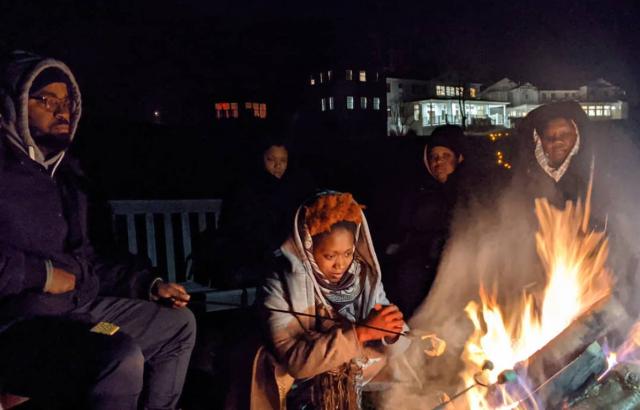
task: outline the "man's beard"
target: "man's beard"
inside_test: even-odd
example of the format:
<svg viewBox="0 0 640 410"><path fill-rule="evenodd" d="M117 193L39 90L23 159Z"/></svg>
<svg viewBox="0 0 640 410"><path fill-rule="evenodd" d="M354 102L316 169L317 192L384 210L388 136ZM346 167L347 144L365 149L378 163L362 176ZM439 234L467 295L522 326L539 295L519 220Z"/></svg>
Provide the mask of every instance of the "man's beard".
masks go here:
<svg viewBox="0 0 640 410"><path fill-rule="evenodd" d="M70 146L71 140L69 133L62 133L56 134L48 133L46 134L34 135L33 137L35 142L44 154L47 159L52 156L66 149Z"/></svg>

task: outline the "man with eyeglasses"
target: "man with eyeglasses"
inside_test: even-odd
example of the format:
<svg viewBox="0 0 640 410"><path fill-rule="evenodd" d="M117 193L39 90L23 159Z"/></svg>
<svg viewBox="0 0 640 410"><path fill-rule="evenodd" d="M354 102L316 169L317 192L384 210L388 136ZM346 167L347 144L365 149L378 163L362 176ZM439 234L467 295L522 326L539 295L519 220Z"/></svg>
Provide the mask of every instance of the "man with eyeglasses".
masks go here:
<svg viewBox="0 0 640 410"><path fill-rule="evenodd" d="M80 91L72 73L64 63L23 52L12 53L10 60L1 65L0 117L0 384L5 393L33 398L44 403L45 408L137 409L140 404L146 409L175 409L180 396L195 338L195 323L192 313L185 307L190 297L180 285L164 282L133 263L118 264L96 253L88 237L86 179L67 150L72 143L81 113Z"/></svg>

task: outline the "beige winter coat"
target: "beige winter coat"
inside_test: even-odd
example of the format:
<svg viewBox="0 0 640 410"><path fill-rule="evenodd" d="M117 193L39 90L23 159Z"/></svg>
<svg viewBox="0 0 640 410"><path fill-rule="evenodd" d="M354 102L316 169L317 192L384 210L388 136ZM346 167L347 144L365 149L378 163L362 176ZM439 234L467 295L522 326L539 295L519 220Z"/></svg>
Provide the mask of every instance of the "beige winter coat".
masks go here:
<svg viewBox="0 0 640 410"><path fill-rule="evenodd" d="M385 345L379 342L361 345L357 338L354 325L342 327L325 320L317 325L315 317L295 316L289 313L269 312L267 328L274 350L273 354L262 347L254 359L251 399L251 410L285 409L285 397L295 379L309 378L336 368L356 358L362 358L366 363L363 368L363 379L366 384L384 367L386 357L403 352L409 346L409 339L401 337L392 345ZM268 308L327 316L327 311L316 312L316 306L328 306L328 302L322 295L301 245L296 214L294 235L280 248L291 264L291 271L283 274L275 274L268 278L262 289L265 295L263 306ZM356 246L358 255L369 267L361 295L365 312L370 312L375 304L389 305L380 278L380 268L372 244L365 216Z"/></svg>

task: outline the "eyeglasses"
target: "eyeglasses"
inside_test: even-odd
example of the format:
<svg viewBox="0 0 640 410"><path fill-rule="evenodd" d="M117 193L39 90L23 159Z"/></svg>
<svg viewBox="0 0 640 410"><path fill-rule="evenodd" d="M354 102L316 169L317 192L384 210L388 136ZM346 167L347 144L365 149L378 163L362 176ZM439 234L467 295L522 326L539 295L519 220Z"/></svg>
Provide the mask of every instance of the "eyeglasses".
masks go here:
<svg viewBox="0 0 640 410"><path fill-rule="evenodd" d="M32 96L28 97L35 100L46 110L53 113L63 111L74 112L76 107L75 101L72 100L68 97L61 99L51 96Z"/></svg>

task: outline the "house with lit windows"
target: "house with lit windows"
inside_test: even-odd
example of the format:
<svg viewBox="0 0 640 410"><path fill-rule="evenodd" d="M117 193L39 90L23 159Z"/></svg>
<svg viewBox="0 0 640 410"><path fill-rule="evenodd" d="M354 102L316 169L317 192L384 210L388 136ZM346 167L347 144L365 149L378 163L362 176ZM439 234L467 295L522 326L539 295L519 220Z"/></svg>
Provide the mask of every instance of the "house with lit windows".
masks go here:
<svg viewBox="0 0 640 410"><path fill-rule="evenodd" d="M447 124L463 124L472 131L485 132L498 131L515 127L517 121L542 104L558 101L578 101L591 120L620 120L629 117L625 91L602 78L576 88L546 89L527 82L519 83L506 77L486 87L479 83L456 83L440 79L426 80L392 77L382 78L380 72L372 68L340 68L315 72L308 77L307 110L317 131L364 137L380 135L379 127L386 127L386 136L402 136L412 133L418 135L429 135L435 127Z"/></svg>
<svg viewBox="0 0 640 410"><path fill-rule="evenodd" d="M626 92L622 89L603 79L599 79L575 88L538 88L529 83L519 83L507 78L503 79L483 89L480 95L485 99L505 102L509 103L507 110L508 126L513 127L519 119L523 118L532 110L543 104L560 101L577 101L591 120L599 121L606 120L623 120L628 118L628 105L626 101Z"/></svg>
<svg viewBox="0 0 640 410"><path fill-rule="evenodd" d="M379 70L374 67L341 65L340 68L332 67L309 74L305 95L305 107L303 111L304 121L307 126L306 132L311 134L330 135L337 137L345 136L351 138L369 138L384 135L385 117L387 106L385 95L385 82Z"/></svg>
<svg viewBox="0 0 640 410"><path fill-rule="evenodd" d="M249 101L237 101L219 101L214 104L215 112L215 118L218 120L247 118L262 119L267 119L267 104L263 102Z"/></svg>
<svg viewBox="0 0 640 410"><path fill-rule="evenodd" d="M413 132L417 135L429 135L435 127L447 124L454 124L463 125L463 111L465 126L476 126L486 128L498 128L505 127L507 103L479 99L480 83L456 84L442 80L420 80L388 77L386 81L387 109L387 135L394 136L402 136Z"/></svg>

